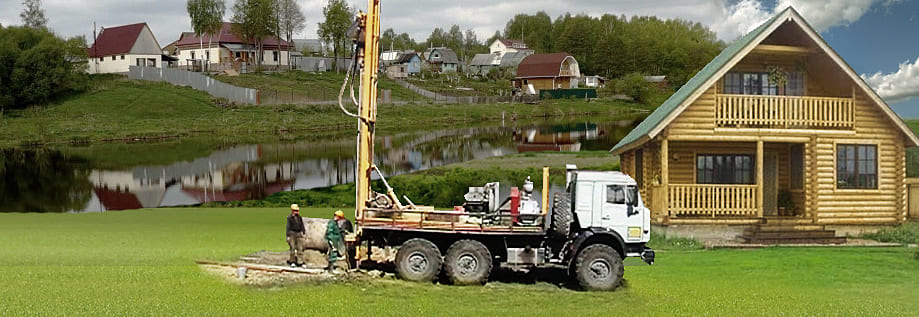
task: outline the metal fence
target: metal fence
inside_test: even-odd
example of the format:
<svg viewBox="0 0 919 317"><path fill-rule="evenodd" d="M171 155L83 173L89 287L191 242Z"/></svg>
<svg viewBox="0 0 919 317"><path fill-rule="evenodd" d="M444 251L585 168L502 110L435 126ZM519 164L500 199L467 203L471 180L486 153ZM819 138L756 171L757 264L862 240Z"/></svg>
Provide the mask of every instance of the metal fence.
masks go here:
<svg viewBox="0 0 919 317"><path fill-rule="evenodd" d="M513 96L509 95L503 96L450 96L430 91L414 85L403 80L394 79L395 82L409 90L426 98L432 99L435 101L450 103L467 104L488 104L522 102L533 102L538 101L538 97L521 95Z"/></svg>
<svg viewBox="0 0 919 317"><path fill-rule="evenodd" d="M164 81L176 85L192 87L194 89L204 91L215 97L221 98L225 98L230 101L255 105L259 105L259 92L255 89L238 87L227 84L201 74L177 69L130 66L129 71L129 78L134 79L152 81Z"/></svg>

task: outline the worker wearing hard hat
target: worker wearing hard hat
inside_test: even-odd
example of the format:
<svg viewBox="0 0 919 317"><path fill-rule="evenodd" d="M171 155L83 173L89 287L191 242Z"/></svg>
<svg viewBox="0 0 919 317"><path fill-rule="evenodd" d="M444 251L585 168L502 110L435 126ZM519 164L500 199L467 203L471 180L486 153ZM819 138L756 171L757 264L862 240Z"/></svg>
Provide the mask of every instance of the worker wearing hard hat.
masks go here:
<svg viewBox="0 0 919 317"><path fill-rule="evenodd" d="M286 233L288 243L290 247L288 265L293 266L301 265L299 258L303 248L302 243L305 230L302 218L299 213L299 206L296 204L291 204L291 211L287 218Z"/></svg>
<svg viewBox="0 0 919 317"><path fill-rule="evenodd" d="M337 262L340 257L346 254L346 249L343 236L343 229L347 229L349 233L351 229L351 224L348 220L344 218L344 213L340 210L335 211L333 220L328 222L326 234L326 238L329 245L328 262L327 270L332 271L334 268L335 262ZM344 224L348 228L343 228L340 224Z"/></svg>

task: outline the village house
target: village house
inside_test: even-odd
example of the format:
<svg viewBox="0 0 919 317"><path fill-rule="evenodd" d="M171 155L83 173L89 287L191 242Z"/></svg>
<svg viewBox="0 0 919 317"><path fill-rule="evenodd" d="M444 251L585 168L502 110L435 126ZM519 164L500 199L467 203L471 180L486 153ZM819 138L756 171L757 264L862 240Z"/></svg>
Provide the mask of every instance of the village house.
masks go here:
<svg viewBox="0 0 919 317"><path fill-rule="evenodd" d="M523 59L520 63L517 69L517 73L514 79L514 87L521 89L527 93L539 93L540 90L569 89L578 87L578 80L581 76L578 64L574 57L567 53L550 53L548 54L533 54ZM531 86L534 91L530 91Z"/></svg>
<svg viewBox="0 0 919 317"><path fill-rule="evenodd" d="M491 71L500 67L501 59L499 55L491 54L476 54L470 62L468 68L467 73L471 75L487 75Z"/></svg>
<svg viewBox="0 0 919 317"><path fill-rule="evenodd" d="M245 42L237 35L231 32L231 23L224 22L219 32L213 35L205 34L199 36L184 37L175 44L179 67L191 68L202 60L207 61L208 69L213 70L235 69L240 70L247 66L255 66L259 58L262 66L272 67L289 66L288 53L294 46L274 36L265 37L262 44L262 56L257 56L258 48L253 41Z"/></svg>
<svg viewBox="0 0 919 317"><path fill-rule="evenodd" d="M88 72L92 74L105 73L127 73L130 66L162 67L162 51L153 33L145 22L135 24L105 28L100 31L93 44L88 50Z"/></svg>
<svg viewBox="0 0 919 317"><path fill-rule="evenodd" d="M411 76L417 75L421 72L422 64L421 58L414 51L408 50L410 51L396 52L385 58L391 58L384 64L386 65L384 69L390 78L405 78ZM388 55L385 52L384 55Z"/></svg>
<svg viewBox="0 0 919 317"><path fill-rule="evenodd" d="M794 9L788 8L738 40L725 49L615 146L610 152L620 156L622 170L636 179L643 198L653 212L653 222L663 226L696 225L717 225L738 230L743 241L755 240L761 225L818 227L812 231L835 231L836 241L844 234L872 226L897 224L907 219L907 198L905 149L919 144L917 137L891 109ZM800 234L799 230L771 232L770 242Z"/></svg>
<svg viewBox="0 0 919 317"><path fill-rule="evenodd" d="M489 47L490 53L497 56L499 60L509 53L522 52L524 51L529 52L532 54L534 51L528 48L527 44L521 40L501 39L496 39Z"/></svg>
<svg viewBox="0 0 919 317"><path fill-rule="evenodd" d="M459 71L459 60L456 53L451 49L444 47L433 47L425 50L422 54L421 58L430 71L439 73L450 72L455 72Z"/></svg>

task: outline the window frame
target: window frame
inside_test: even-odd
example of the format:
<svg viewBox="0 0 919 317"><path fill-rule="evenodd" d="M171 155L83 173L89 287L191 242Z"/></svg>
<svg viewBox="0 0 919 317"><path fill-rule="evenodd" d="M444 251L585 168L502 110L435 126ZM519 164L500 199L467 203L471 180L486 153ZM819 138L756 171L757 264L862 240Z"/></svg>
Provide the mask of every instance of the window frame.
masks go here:
<svg viewBox="0 0 919 317"><path fill-rule="evenodd" d="M785 72L787 80L784 87L774 84L769 83L769 72L761 71L730 71L723 76L720 87L724 94L760 96L804 96L806 91L806 76L804 72L796 71ZM800 83L800 87L792 87L789 85L793 83ZM752 84L754 76L757 84ZM793 91L796 94L788 94ZM748 83L748 77L751 78Z"/></svg>
<svg viewBox="0 0 919 317"><path fill-rule="evenodd" d="M755 175L756 169L756 162L753 155L748 153L697 153L694 160L695 184L726 185L756 185ZM705 167L700 167L700 159L711 158L711 160L706 162ZM719 171L716 167L726 167L729 163L734 168ZM739 169L737 167L737 160L741 158L741 165ZM707 163L712 163L709 168Z"/></svg>
<svg viewBox="0 0 919 317"><path fill-rule="evenodd" d="M842 141L836 143L834 147L834 170L835 188L838 190L878 190L880 187L880 179L879 175L880 165L879 145L875 143L866 143L846 142ZM854 168L854 174L845 178L854 178L854 185L848 185L840 186L841 174L840 169L841 165L849 166L847 162L850 158L845 156L843 164L840 161L840 152L842 147L853 147L853 157L851 158L854 162L850 165ZM867 158L860 158L861 148L869 149L873 149L873 161ZM864 168L872 167L873 173L860 173L860 163L864 162ZM874 175L872 179L865 179L869 181L865 186L859 183L860 176L870 176Z"/></svg>

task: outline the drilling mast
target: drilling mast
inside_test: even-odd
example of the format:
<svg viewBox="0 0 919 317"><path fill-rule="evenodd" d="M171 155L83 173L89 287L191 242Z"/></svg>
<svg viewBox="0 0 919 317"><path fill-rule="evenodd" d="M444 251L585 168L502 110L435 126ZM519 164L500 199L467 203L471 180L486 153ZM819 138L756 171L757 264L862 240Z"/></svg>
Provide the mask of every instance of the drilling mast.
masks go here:
<svg viewBox="0 0 919 317"><path fill-rule="evenodd" d="M356 202L355 219L360 219L367 207L366 203L370 198L371 189L370 185L374 152L374 132L377 110L377 103L379 72L380 4L381 0L368 0L368 13L358 15L363 37L363 43L358 45L356 58L361 62L360 87L360 98L358 128L358 145L356 161L357 168L356 179Z"/></svg>

